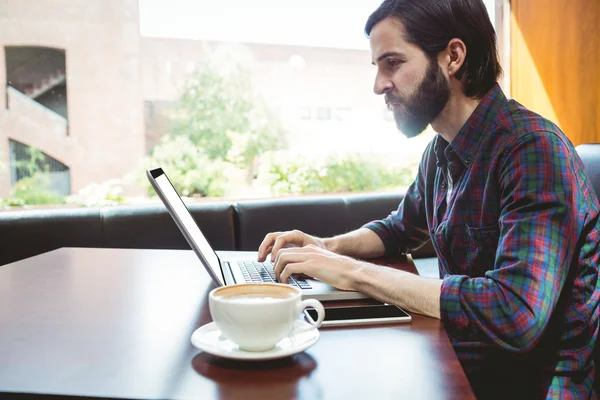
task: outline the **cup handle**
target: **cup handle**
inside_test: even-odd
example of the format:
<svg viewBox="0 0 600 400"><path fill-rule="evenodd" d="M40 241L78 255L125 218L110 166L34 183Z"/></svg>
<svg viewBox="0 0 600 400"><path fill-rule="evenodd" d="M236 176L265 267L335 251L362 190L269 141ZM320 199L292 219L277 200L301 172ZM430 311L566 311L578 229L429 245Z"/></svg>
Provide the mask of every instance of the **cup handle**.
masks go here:
<svg viewBox="0 0 600 400"><path fill-rule="evenodd" d="M294 333L298 333L318 328L322 323L324 319L325 315L325 310L322 304L318 300L314 299L306 299L308 300L303 300L300 304L299 314L301 314L306 308L311 307L316 310L318 315L317 320L312 322L308 321L311 326L305 326L301 328L294 330Z"/></svg>

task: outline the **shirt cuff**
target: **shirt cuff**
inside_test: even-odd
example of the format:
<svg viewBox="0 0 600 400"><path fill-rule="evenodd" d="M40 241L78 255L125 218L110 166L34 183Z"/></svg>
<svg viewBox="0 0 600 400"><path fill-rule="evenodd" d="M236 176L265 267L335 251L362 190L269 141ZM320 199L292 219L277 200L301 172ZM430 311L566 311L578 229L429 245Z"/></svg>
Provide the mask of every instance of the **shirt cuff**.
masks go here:
<svg viewBox="0 0 600 400"><path fill-rule="evenodd" d="M461 287L464 281L470 278L466 276L456 275L446 275L442 282L440 301L440 313L442 322L449 336L455 339L463 339L468 335L472 328L469 320L462 308L461 297Z"/></svg>
<svg viewBox="0 0 600 400"><path fill-rule="evenodd" d="M383 243L385 251L385 256L389 256L407 253L407 248L399 248L398 244L398 240L389 230L388 226L384 222L380 221L376 221L365 224L361 228L366 228L371 230L376 233Z"/></svg>

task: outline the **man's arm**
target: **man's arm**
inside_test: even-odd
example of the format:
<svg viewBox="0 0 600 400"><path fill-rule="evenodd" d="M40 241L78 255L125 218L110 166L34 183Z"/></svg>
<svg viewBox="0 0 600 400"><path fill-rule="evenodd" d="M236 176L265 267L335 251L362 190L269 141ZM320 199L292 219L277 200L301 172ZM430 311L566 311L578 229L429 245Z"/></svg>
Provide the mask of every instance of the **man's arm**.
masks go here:
<svg viewBox="0 0 600 400"><path fill-rule="evenodd" d="M442 280L438 279L429 279L394 269L362 262L355 272L351 280L352 290L358 291L383 302L397 305L409 311L433 317L440 319L440 296ZM325 239L326 248L335 253L357 258L373 258L383 256L385 252L384 244L378 235L370 229L362 228L355 231L329 239Z"/></svg>
<svg viewBox="0 0 600 400"><path fill-rule="evenodd" d="M363 259L380 257L386 255L404 253L413 248L418 248L429 239L423 207L420 194L417 190L418 180L409 188L397 211L381 221L374 221L356 230L330 238L321 238L307 234L298 230L282 232L273 232L266 235L258 250L258 261L264 261L269 253L273 262L277 260L278 252L285 248L294 246L301 247L312 245L342 255Z"/></svg>
<svg viewBox="0 0 600 400"><path fill-rule="evenodd" d="M428 235L426 225L423 209L422 198L419 192L418 178L408 192L398 211L384 220L373 222L360 229L328 239L319 239L297 231L268 234L259 249L259 261L271 250L274 257L276 277L282 282L286 282L291 274L303 273L344 290L355 290L386 303L395 304L407 310L440 319L440 294L442 281L438 279L429 279L387 267L371 264L355 258L363 259L380 257L386 254L398 253L412 245L418 247ZM282 248L288 242L300 247L290 248ZM275 244L269 247L273 240Z"/></svg>
<svg viewBox="0 0 600 400"><path fill-rule="evenodd" d="M324 239L310 235L300 231L296 230L284 232L273 232L266 235L258 250L258 261L264 261L269 253L272 260L275 263L279 251L286 247L305 247L310 245L331 251L338 254L359 258L370 258L382 256L385 250L383 243L377 234L368 229L362 228L342 235Z"/></svg>
<svg viewBox="0 0 600 400"><path fill-rule="evenodd" d="M367 264L358 270L354 282L353 289L359 291L383 302L397 305L409 311L414 312L436 318L440 319L440 297L442 280L426 278L402 271L387 267L383 267L371 264Z"/></svg>
<svg viewBox="0 0 600 400"><path fill-rule="evenodd" d="M383 243L379 236L372 230L365 228L359 228L357 230L331 238L324 239L324 244L326 249L338 254L356 258L374 258L383 256L385 252L385 248Z"/></svg>
<svg viewBox="0 0 600 400"><path fill-rule="evenodd" d="M372 264L367 262L338 254L314 245L302 247L281 249L276 260L274 269L276 277L282 282L286 282L291 274L304 273L343 290L357 290L383 302L397 305L409 311L440 318L440 289L442 281L438 279L429 279L391 268Z"/></svg>

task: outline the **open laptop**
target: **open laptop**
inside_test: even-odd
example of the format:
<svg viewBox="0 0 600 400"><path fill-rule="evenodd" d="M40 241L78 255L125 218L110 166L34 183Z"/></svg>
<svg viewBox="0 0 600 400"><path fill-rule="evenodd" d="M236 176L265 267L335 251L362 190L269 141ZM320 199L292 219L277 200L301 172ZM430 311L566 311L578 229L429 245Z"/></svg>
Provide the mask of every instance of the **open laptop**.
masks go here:
<svg viewBox="0 0 600 400"><path fill-rule="evenodd" d="M273 265L269 260L261 263L253 259L245 259L233 256L227 259L220 259L201 231L179 195L164 172L161 168L154 168L146 171L149 180L159 197L163 202L171 216L215 283L220 286L243 283L276 282L273 270ZM345 300L366 298L367 296L361 293L352 291L343 291L315 279L306 279L293 274L290 278L289 283L302 289L303 298L313 298L324 301L333 300ZM237 252L227 252L233 255Z"/></svg>

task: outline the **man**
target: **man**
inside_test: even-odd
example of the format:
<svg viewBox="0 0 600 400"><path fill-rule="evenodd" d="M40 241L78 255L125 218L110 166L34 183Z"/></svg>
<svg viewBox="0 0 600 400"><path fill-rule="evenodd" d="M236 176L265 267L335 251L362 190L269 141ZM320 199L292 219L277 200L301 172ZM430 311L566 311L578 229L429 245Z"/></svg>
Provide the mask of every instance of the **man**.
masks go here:
<svg viewBox="0 0 600 400"><path fill-rule="evenodd" d="M369 19L366 26L374 65L377 69L374 91L384 97L400 129L408 138L418 135L430 123L437 134L425 151L416 178L395 214L350 233L324 239L296 231L268 234L258 249L260 262L270 253L275 263L275 275L284 283L292 273L305 273L342 289L357 290L384 302L396 304L408 310L441 319L472 386L478 398L593 398L594 365L592 355L598 332L598 307L600 292L596 287L600 257L600 205L571 142L555 125L505 97L496 81L501 72L497 59L495 33L481 0L385 0ZM439 259L440 279L428 279L362 261L368 258L409 252L421 246L431 239Z"/></svg>

